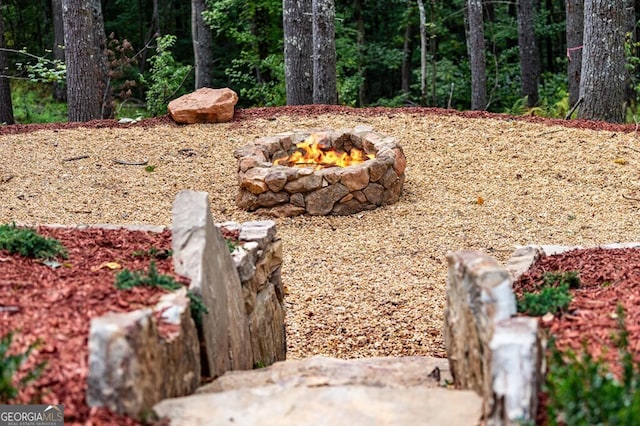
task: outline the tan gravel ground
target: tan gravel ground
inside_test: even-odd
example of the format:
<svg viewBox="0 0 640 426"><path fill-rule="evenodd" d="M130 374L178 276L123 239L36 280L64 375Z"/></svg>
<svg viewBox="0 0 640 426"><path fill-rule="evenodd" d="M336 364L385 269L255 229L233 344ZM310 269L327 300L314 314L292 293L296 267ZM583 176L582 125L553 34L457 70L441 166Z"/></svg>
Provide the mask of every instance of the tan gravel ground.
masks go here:
<svg viewBox="0 0 640 426"><path fill-rule="evenodd" d="M373 126L376 131L396 137L404 149L408 163L403 194L398 204L348 217L296 217L276 220L284 245L283 280L287 288L288 357L294 359L320 354L344 358L396 355L445 355L441 330L445 303L446 253L451 250L467 249L482 250L504 262L515 246L529 243L583 245L640 240L640 183L639 179L640 143L636 133L587 130L497 118L472 119L458 116L391 112L383 115L335 114L306 117L278 115L268 119L254 118L229 123L178 127L165 124L149 128L60 129L0 136L0 223L14 221L25 224L136 223L170 225L172 201L181 188L209 192L215 221L247 221L259 218L235 207L236 165L233 150L260 136L296 129L352 127L361 123ZM112 159L135 161L146 159L156 168L151 173L141 166L115 164Z"/></svg>

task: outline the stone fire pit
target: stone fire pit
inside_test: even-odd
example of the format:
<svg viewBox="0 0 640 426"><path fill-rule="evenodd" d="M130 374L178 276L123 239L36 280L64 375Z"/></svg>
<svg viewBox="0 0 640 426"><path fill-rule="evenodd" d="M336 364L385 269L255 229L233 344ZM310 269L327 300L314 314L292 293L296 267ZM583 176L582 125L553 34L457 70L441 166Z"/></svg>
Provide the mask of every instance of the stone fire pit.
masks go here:
<svg viewBox="0 0 640 426"><path fill-rule="evenodd" d="M238 160L238 179L240 187L236 202L238 207L258 213L277 217L294 216L306 213L310 215L347 215L398 202L405 178L406 159L401 147L393 137L377 134L370 126L358 126L350 129L282 133L272 136L258 138L254 142L235 151L235 156ZM300 149L297 144L312 139L323 149L349 154L355 153L354 149L363 151L365 157L361 163L344 167L333 166L329 164L298 164L294 166L287 164L287 158ZM285 164L273 164L279 161Z"/></svg>

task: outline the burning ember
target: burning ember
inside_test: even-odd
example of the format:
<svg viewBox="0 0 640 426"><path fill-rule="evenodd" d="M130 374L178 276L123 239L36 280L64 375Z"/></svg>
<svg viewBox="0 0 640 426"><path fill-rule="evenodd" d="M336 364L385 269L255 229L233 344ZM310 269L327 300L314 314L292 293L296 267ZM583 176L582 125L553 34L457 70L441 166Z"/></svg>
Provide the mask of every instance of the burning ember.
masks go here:
<svg viewBox="0 0 640 426"><path fill-rule="evenodd" d="M376 154L367 154L362 150L357 148L353 148L348 152L340 151L333 148L325 134L319 133L315 133L302 142L296 144L297 150L288 157L275 160L273 165L285 165L291 167L306 167L313 166L317 170L322 168L335 167L346 167L362 163L368 159L374 159Z"/></svg>

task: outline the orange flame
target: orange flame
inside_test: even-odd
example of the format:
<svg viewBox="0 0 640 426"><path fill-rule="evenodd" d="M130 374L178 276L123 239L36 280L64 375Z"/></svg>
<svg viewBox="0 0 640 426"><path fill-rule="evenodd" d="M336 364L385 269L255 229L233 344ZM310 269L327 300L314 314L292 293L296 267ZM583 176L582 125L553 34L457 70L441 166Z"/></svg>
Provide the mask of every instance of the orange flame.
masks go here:
<svg viewBox="0 0 640 426"><path fill-rule="evenodd" d="M313 167L317 169L332 167L347 167L353 165L362 163L368 159L376 158L374 154L367 154L361 149L354 148L348 153L342 151L338 151L331 147L327 148L321 144L317 143L316 139L323 137L313 134L304 141L296 144L297 150L288 157L275 160L273 164L280 165L286 165L290 167Z"/></svg>

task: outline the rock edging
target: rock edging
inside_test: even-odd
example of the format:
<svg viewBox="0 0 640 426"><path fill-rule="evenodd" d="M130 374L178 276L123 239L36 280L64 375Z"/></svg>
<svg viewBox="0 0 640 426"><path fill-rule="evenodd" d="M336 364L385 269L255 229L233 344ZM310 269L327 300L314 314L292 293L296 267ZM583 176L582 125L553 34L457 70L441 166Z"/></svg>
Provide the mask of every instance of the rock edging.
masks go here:
<svg viewBox="0 0 640 426"><path fill-rule="evenodd" d="M163 296L155 307L121 314L110 314L92 319L89 340L89 370L87 402L90 407L102 406L140 420L146 418L154 404L166 398L188 395L195 391L203 375L217 377L230 370L250 369L257 363L268 365L285 358L284 301L280 271L282 260L282 248L273 221L224 224L240 230L241 245L231 254L219 229L212 221L207 192L180 191L174 203L173 236L173 256L176 272L191 279L190 290L201 296L210 313L202 316L202 325L198 328L191 318L189 301L185 288ZM154 232L165 228L136 226L135 228ZM109 225L113 229L122 227Z"/></svg>
<svg viewBox="0 0 640 426"><path fill-rule="evenodd" d="M461 251L448 253L449 271L447 281L447 307L445 313L444 334L453 382L456 388L475 390L483 399L483 417L488 425L518 425L525 421L534 421L538 405L538 393L543 382L544 340L539 329L537 318L519 316L515 318L515 297L512 290L512 282L528 270L540 256L557 254L584 247L576 246L542 245L530 245L516 248L504 268L493 258L483 253L472 251ZM608 249L640 247L640 242L606 244L597 247Z"/></svg>

